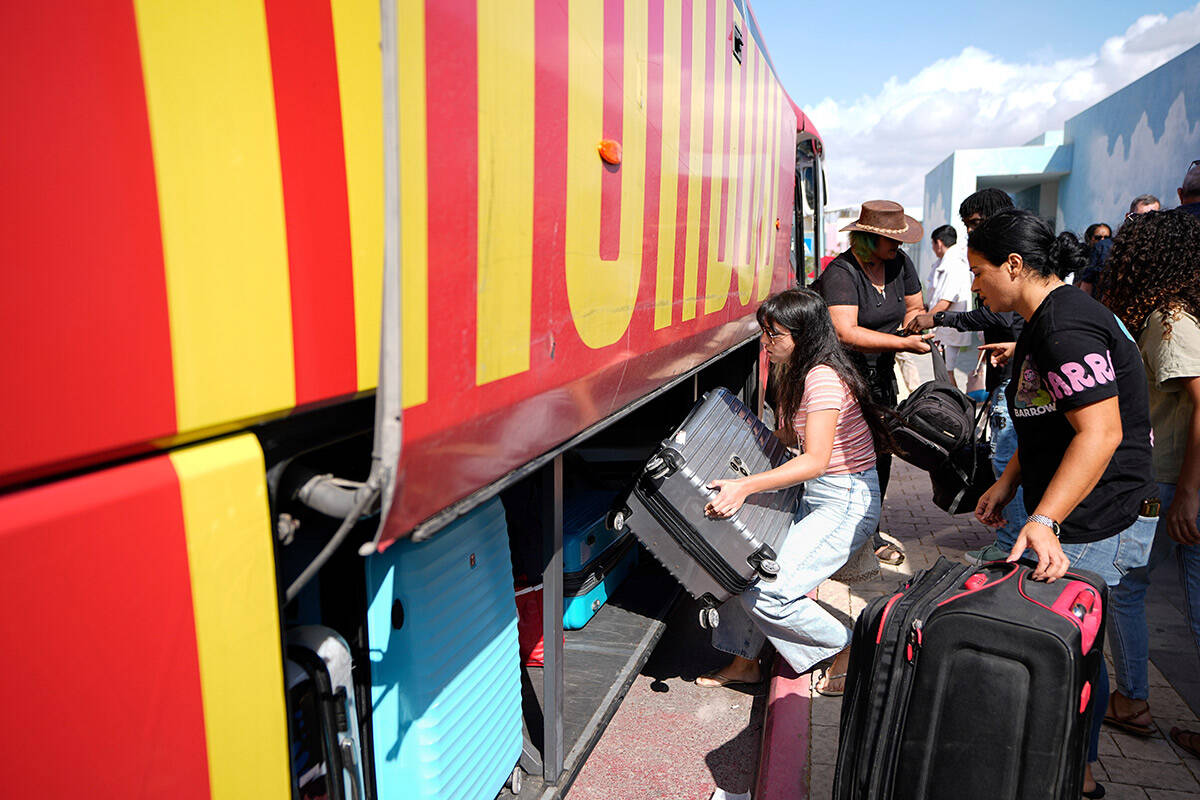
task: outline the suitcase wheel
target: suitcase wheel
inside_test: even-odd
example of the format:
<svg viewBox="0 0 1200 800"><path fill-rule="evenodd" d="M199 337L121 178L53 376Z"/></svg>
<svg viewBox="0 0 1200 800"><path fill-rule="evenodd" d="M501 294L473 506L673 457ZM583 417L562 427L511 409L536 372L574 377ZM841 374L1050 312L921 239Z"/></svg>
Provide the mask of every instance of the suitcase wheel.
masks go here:
<svg viewBox="0 0 1200 800"><path fill-rule="evenodd" d="M766 581L772 581L776 579L780 570L780 567L777 561L773 559L763 559L758 566L758 571L762 579Z"/></svg>
<svg viewBox="0 0 1200 800"><path fill-rule="evenodd" d="M716 608L706 606L699 611L699 623L702 629L710 629L718 627L719 623L719 613Z"/></svg>
<svg viewBox="0 0 1200 800"><path fill-rule="evenodd" d="M521 794L524 772L519 765L514 767L508 782L508 787L514 796Z"/></svg>
<svg viewBox="0 0 1200 800"><path fill-rule="evenodd" d="M606 517L605 524L608 529L620 532L624 529L629 513L627 509L610 510Z"/></svg>

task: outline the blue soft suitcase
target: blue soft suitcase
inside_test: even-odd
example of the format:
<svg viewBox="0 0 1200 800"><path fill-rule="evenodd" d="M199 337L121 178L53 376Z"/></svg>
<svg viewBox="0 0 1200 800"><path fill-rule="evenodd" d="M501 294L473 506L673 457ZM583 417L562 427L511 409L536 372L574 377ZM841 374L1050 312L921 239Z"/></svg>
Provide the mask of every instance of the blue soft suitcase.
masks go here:
<svg viewBox="0 0 1200 800"><path fill-rule="evenodd" d="M616 497L613 493L582 491L571 495L565 502L563 527L564 599L564 630L576 630L582 628L604 604L637 563L638 551L636 541L629 531L616 532L606 526L606 517Z"/></svg>
<svg viewBox="0 0 1200 800"><path fill-rule="evenodd" d="M403 540L367 559L368 624L372 677L372 724L378 796L434 800L493 800L511 776L522 751L521 691L516 610L505 514L499 500L491 500L422 543Z"/></svg>

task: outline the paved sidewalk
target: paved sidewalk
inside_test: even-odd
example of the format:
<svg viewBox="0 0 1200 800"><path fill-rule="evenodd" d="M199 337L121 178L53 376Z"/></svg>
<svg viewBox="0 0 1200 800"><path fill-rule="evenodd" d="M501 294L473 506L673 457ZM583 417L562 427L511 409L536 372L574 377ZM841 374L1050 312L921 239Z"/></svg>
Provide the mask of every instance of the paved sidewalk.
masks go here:
<svg viewBox="0 0 1200 800"><path fill-rule="evenodd" d="M1200 731L1197 715L1163 673L1178 675L1182 690L1190 694L1200 674L1194 667L1194 647L1163 647L1179 641L1179 620L1169 618L1173 608L1170 597L1163 597L1172 585L1168 580L1157 590L1160 598L1148 605L1152 651L1150 705L1160 732L1148 740L1105 727L1101 737L1097 779L1105 784L1109 800L1167 800L1200 796L1200 761L1175 747L1166 734L1173 725ZM897 459L894 465L881 527L903 543L908 557L900 567L883 567L877 579L848 585L828 580L818 588L817 598L849 623L872 598L895 591L896 584L935 562L940 555L960 562L965 551L979 548L993 541L991 532L968 515L950 516L931 504L928 475ZM819 800L832 797L841 698L825 698L809 691L811 700L808 760L810 780L808 797Z"/></svg>

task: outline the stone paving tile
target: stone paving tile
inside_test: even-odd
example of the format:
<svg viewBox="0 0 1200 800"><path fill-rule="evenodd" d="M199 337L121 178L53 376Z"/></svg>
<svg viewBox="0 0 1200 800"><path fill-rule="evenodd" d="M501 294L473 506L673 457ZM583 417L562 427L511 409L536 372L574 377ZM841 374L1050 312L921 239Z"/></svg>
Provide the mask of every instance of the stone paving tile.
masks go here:
<svg viewBox="0 0 1200 800"><path fill-rule="evenodd" d="M1092 764L1093 775L1093 779L1100 782L1108 782L1108 776L1103 767L1102 761L1098 761ZM1101 753L1101 758L1104 756Z"/></svg>
<svg viewBox="0 0 1200 800"><path fill-rule="evenodd" d="M1120 750L1120 755L1126 758L1148 761L1169 762L1179 763L1178 754L1173 750L1169 742L1161 738L1145 738L1126 733L1114 732L1112 737Z"/></svg>
<svg viewBox="0 0 1200 800"><path fill-rule="evenodd" d="M811 709L811 722L814 727L831 725L837 727L840 723L840 714L841 706L839 698L826 698L814 694Z"/></svg>
<svg viewBox="0 0 1200 800"><path fill-rule="evenodd" d="M810 762L815 765L836 765L838 742L838 726L814 725L811 732L811 741Z"/></svg>
<svg viewBox="0 0 1200 800"><path fill-rule="evenodd" d="M1140 786L1107 782L1104 784L1106 791L1105 800L1146 800L1147 796L1146 791Z"/></svg>
<svg viewBox="0 0 1200 800"><path fill-rule="evenodd" d="M1161 788L1196 792L1200 791L1200 785L1190 771L1180 763L1151 762L1136 759L1111 757L1101 758L1101 762L1112 781L1150 788Z"/></svg>
<svg viewBox="0 0 1200 800"><path fill-rule="evenodd" d="M1102 729L1100 736L1098 748L1098 753L1101 758L1108 755L1115 756L1122 756L1122 752L1115 741L1112 734L1105 729Z"/></svg>
<svg viewBox="0 0 1200 800"><path fill-rule="evenodd" d="M813 800L829 800L833 795L834 775L835 769L833 765L812 764L810 775L810 791L808 796Z"/></svg>
<svg viewBox="0 0 1200 800"><path fill-rule="evenodd" d="M1195 793L1152 788L1146 790L1145 793L1149 800L1192 800L1196 797Z"/></svg>

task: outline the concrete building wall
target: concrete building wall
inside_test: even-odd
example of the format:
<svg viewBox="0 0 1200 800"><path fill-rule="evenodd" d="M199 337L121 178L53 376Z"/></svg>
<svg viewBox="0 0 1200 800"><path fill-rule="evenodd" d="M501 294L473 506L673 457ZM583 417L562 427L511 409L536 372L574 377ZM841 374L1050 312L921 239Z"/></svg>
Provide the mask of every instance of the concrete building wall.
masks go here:
<svg viewBox="0 0 1200 800"><path fill-rule="evenodd" d="M1060 209L1059 228L1081 232L1092 222L1104 222L1116 228L1123 220L1133 197L1145 193L1156 194L1167 208L1178 205L1177 189L1189 163L1200 156L1200 44L1067 121L1064 128L1066 142L1074 144L1074 161L1070 174L1063 179L1059 191Z"/></svg>

